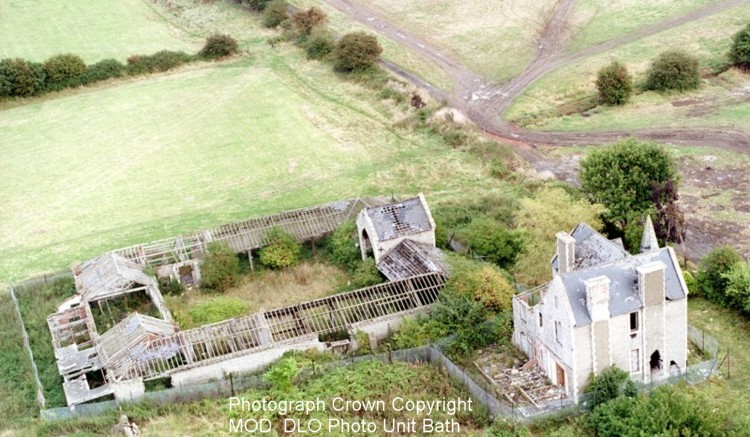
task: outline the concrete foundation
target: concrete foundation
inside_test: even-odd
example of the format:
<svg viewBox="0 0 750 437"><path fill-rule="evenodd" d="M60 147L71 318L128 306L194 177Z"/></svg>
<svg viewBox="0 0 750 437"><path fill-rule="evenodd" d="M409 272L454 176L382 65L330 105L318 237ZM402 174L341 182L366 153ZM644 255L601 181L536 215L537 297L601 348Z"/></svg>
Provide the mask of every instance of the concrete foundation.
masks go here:
<svg viewBox="0 0 750 437"><path fill-rule="evenodd" d="M130 380L122 381L109 384L109 388L114 396L116 401L119 403L133 401L137 400L145 394L145 386L142 379L134 379Z"/></svg>

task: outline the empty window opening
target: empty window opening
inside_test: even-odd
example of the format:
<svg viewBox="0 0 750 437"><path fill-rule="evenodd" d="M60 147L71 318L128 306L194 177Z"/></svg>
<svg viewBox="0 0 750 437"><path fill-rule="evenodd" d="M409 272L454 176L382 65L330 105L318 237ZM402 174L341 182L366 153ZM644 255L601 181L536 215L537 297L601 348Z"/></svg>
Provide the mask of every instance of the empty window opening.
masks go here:
<svg viewBox="0 0 750 437"><path fill-rule="evenodd" d="M658 350L657 350L651 355L650 360L650 367L652 371L661 370L662 368L662 360L660 354Z"/></svg>
<svg viewBox="0 0 750 437"><path fill-rule="evenodd" d="M539 327L543 327L543 317L542 313L539 313Z"/></svg>
<svg viewBox="0 0 750 437"><path fill-rule="evenodd" d="M557 342L561 344L561 324L559 321L555 321L555 338Z"/></svg>
<svg viewBox="0 0 750 437"><path fill-rule="evenodd" d="M631 332L633 332L638 331L639 327L638 313L637 312L633 312L631 313L630 314L630 328Z"/></svg>
<svg viewBox="0 0 750 437"><path fill-rule="evenodd" d="M631 373L640 372L640 351L639 349L635 349L631 351L631 362L630 369Z"/></svg>
<svg viewBox="0 0 750 437"><path fill-rule="evenodd" d="M103 370L96 370L85 373L85 376L90 389L94 389L102 386L106 383L104 374Z"/></svg>

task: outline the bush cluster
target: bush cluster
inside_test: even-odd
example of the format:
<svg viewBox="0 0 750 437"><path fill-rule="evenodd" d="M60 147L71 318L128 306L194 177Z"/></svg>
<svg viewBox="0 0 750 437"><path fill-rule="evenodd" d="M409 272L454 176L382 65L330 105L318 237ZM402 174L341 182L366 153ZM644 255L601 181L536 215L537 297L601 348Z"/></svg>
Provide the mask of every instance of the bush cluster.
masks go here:
<svg viewBox="0 0 750 437"><path fill-rule="evenodd" d="M0 60L0 98L25 97L40 95L48 92L86 85L108 79L121 77L127 74L133 76L167 71L201 58L208 59L220 59L238 52L237 42L230 36L217 34L208 38L198 57L179 51L164 50L150 55L135 55L128 57L126 66L114 59L106 59L88 66L77 54L61 54L50 57L43 63L32 62L21 58L9 58Z"/></svg>
<svg viewBox="0 0 750 437"><path fill-rule="evenodd" d="M228 35L218 33L208 37L204 45L199 54L203 58L212 60L225 58L233 55L238 52L238 44L235 39Z"/></svg>
<svg viewBox="0 0 750 437"><path fill-rule="evenodd" d="M659 55L652 63L647 73L646 88L651 90L662 91L668 91L673 90L682 91L694 89L698 88L700 84L699 64L697 59L683 51L679 50L670 50Z"/></svg>
<svg viewBox="0 0 750 437"><path fill-rule="evenodd" d="M382 52L382 48L375 36L364 32L354 32L344 35L338 42L333 51L334 66L337 71L348 73L355 72L360 72L373 67L377 62Z"/></svg>
<svg viewBox="0 0 750 437"><path fill-rule="evenodd" d="M731 63L736 66L743 69L750 69L750 23L747 26L734 35L733 42L729 54L729 58Z"/></svg>
<svg viewBox="0 0 750 437"><path fill-rule="evenodd" d="M736 250L729 246L725 246L714 249L702 259L699 269L695 277L694 284L698 294L723 306L735 309L750 316L750 264L744 262Z"/></svg>
<svg viewBox="0 0 750 437"><path fill-rule="evenodd" d="M259 253L259 257L262 264L273 269L285 268L296 264L299 260L301 252L301 245L292 235L279 228L274 228L268 233L269 244L261 249Z"/></svg>
<svg viewBox="0 0 750 437"><path fill-rule="evenodd" d="M222 292L236 284L239 278L239 259L233 250L227 244L220 242L211 242L208 246L206 255L201 266L201 284L202 288L214 291Z"/></svg>
<svg viewBox="0 0 750 437"><path fill-rule="evenodd" d="M610 64L600 69L597 75L596 86L599 93L599 100L604 103L612 105L623 105L628 101L632 93L633 86L632 84L633 80L625 65L615 61Z"/></svg>
<svg viewBox="0 0 750 437"><path fill-rule="evenodd" d="M466 236L470 248L485 261L495 264L501 267L508 268L515 264L519 254L523 248L523 237L519 230L512 230L489 218L479 218L472 221L469 225L466 231Z"/></svg>
<svg viewBox="0 0 750 437"><path fill-rule="evenodd" d="M272 0L263 11L262 20L264 26L268 28L275 28L285 21L289 19L288 9L289 11L289 4L284 0Z"/></svg>

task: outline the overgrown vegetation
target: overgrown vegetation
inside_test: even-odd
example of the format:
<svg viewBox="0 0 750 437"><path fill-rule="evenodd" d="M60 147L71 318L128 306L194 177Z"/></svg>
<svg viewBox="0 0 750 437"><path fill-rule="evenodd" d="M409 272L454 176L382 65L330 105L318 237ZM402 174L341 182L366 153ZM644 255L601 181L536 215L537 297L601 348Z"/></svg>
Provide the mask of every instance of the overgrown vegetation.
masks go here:
<svg viewBox="0 0 750 437"><path fill-rule="evenodd" d="M732 45L728 55L731 63L736 66L745 70L750 69L750 24L749 24L734 35Z"/></svg>
<svg viewBox="0 0 750 437"><path fill-rule="evenodd" d="M191 322L198 325L210 324L230 319L244 315L247 309L247 304L241 300L234 297L222 296L217 296L198 304L190 310L188 314L192 318Z"/></svg>
<svg viewBox="0 0 750 437"><path fill-rule="evenodd" d="M592 395L591 401L595 407L620 397L633 397L638 394L638 390L628 373L612 365L597 375L592 375L589 385L585 388L585 393Z"/></svg>
<svg viewBox="0 0 750 437"><path fill-rule="evenodd" d="M345 35L337 42L333 52L334 66L337 71L348 73L364 71L375 66L383 50L375 36L362 32L353 32Z"/></svg>
<svg viewBox="0 0 750 437"><path fill-rule="evenodd" d="M700 267L695 278L696 295L702 296L725 307L731 308L750 316L750 265L742 259L735 249L729 246L715 248L701 260Z"/></svg>
<svg viewBox="0 0 750 437"><path fill-rule="evenodd" d="M199 55L206 59L216 60L232 56L238 52L238 43L234 38L228 35L216 33L210 36L207 39L204 46L199 53Z"/></svg>
<svg viewBox="0 0 750 437"><path fill-rule="evenodd" d="M669 50L659 55L652 63L647 73L646 88L651 90L662 91L668 91L672 90L683 91L699 88L700 83L699 63L697 59L681 50Z"/></svg>
<svg viewBox="0 0 750 437"><path fill-rule="evenodd" d="M280 228L274 228L268 234L269 243L259 251L259 258L262 264L267 267L277 269L289 267L298 263L300 258L301 246L295 237Z"/></svg>
<svg viewBox="0 0 750 437"><path fill-rule="evenodd" d="M233 249L230 248L226 243L216 241L209 243L205 256L201 265L201 287L211 291L222 292L237 284L239 276L239 260Z"/></svg>

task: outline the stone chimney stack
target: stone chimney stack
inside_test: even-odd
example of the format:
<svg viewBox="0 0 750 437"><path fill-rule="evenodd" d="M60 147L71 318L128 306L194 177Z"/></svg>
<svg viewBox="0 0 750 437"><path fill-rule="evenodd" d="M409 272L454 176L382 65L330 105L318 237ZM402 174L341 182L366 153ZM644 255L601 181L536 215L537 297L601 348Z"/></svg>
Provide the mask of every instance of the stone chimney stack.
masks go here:
<svg viewBox="0 0 750 437"><path fill-rule="evenodd" d="M636 269L638 276L638 283L639 293L645 307L660 305L664 303L665 299L665 275L666 265L660 261L655 261L641 266Z"/></svg>
<svg viewBox="0 0 750 437"><path fill-rule="evenodd" d="M586 305L591 318L593 322L609 320L610 317L609 306L610 295L609 290L610 279L606 276L598 276L584 281L586 292Z"/></svg>
<svg viewBox="0 0 750 437"><path fill-rule="evenodd" d="M575 263L575 239L563 231L556 234L557 240L558 274L564 274L572 271Z"/></svg>

